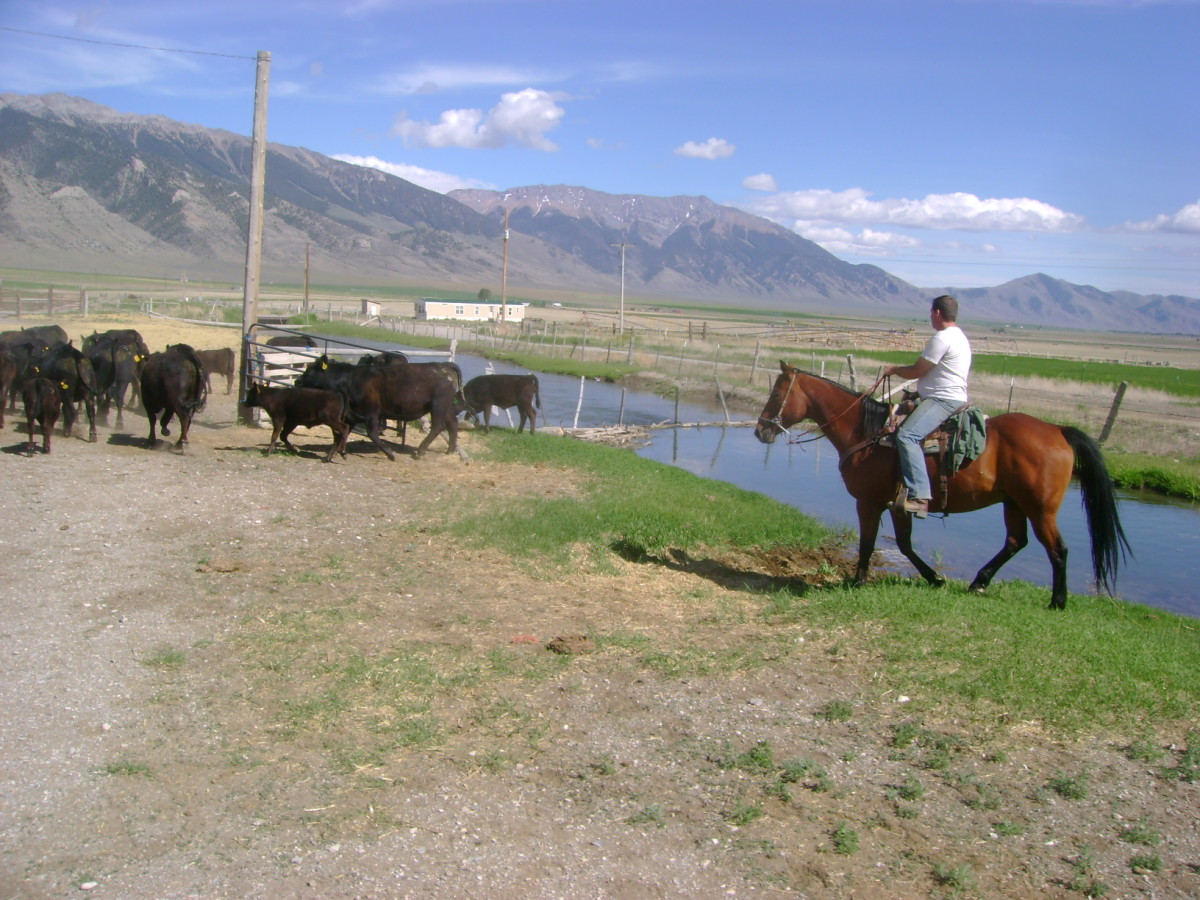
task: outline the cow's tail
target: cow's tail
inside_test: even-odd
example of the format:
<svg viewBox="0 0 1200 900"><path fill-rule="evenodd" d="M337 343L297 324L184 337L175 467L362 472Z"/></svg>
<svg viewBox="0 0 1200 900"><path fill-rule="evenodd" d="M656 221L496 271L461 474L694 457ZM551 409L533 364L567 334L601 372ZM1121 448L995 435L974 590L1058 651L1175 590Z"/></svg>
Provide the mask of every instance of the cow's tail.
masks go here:
<svg viewBox="0 0 1200 900"><path fill-rule="evenodd" d="M542 410L542 405L540 397L540 389L537 377L534 375L532 376L535 389L535 400L537 408L540 413Z"/></svg>
<svg viewBox="0 0 1200 900"><path fill-rule="evenodd" d="M1120 522L1113 483L1099 446L1091 437L1073 427L1064 426L1061 431L1075 453L1075 470L1079 480L1085 514L1092 543L1092 560L1096 582L1111 595L1114 589L1119 562L1132 553Z"/></svg>
<svg viewBox="0 0 1200 900"><path fill-rule="evenodd" d="M186 344L174 345L196 369L196 381L194 397L183 406L193 415L204 409L207 399L208 387L203 363L193 348Z"/></svg>

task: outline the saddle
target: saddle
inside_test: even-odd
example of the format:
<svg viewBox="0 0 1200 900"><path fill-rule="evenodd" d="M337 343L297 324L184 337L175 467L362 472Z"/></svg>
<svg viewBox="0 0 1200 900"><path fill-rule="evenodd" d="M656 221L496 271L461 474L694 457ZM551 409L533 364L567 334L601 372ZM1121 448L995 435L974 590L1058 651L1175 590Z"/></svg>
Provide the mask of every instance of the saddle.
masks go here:
<svg viewBox="0 0 1200 900"><path fill-rule="evenodd" d="M965 403L922 441L924 455L938 457L937 489L940 496L940 505L944 506L948 497L948 479L981 454L986 443L986 426L987 416L977 407ZM884 427L885 434L880 440L881 446L894 446L894 433L907 416L914 410L919 399L917 394L906 391L901 400L894 408L888 422ZM899 491L905 491L902 483Z"/></svg>

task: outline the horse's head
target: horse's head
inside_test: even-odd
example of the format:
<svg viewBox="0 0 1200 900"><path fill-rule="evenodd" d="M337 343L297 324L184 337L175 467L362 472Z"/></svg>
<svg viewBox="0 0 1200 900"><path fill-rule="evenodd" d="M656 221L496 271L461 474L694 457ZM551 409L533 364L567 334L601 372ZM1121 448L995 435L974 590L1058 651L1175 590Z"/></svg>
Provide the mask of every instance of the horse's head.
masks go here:
<svg viewBox="0 0 1200 900"><path fill-rule="evenodd" d="M807 414L807 397L797 386L797 380L800 374L799 370L782 361L780 363L781 373L777 378L760 415L754 432L756 437L760 442L768 444L773 443L776 437L797 422L801 421Z"/></svg>

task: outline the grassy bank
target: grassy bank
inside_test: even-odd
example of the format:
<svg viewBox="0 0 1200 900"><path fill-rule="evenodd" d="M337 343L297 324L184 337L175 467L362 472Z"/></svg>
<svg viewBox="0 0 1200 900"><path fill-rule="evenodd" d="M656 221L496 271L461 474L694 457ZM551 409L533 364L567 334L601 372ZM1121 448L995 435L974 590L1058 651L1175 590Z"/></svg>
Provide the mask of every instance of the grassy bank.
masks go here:
<svg viewBox="0 0 1200 900"><path fill-rule="evenodd" d="M563 438L521 435L499 431L489 435L488 456L500 462L519 462L539 467L568 467L578 472L579 495L561 499L536 498L492 508L450 526L454 533L492 544L517 558L533 555L557 565L567 566L577 548L584 547L595 560L614 550L630 558L660 557L671 549L693 552L704 548L751 549L779 544L815 546L834 537L823 525L770 498L638 457L630 452Z"/></svg>
<svg viewBox="0 0 1200 900"><path fill-rule="evenodd" d="M1182 729L1200 719L1200 623L1136 604L1085 595L1072 595L1065 613L1047 610L1047 590L1021 582L1001 582L982 597L968 593L960 582L938 591L914 580L891 577L861 589L807 586L800 580L781 590L761 590L760 620L771 627L838 633L838 652L875 659L880 667L879 694L923 696L912 713L963 716L982 728L1032 722L1053 731L1077 732L1104 728L1132 739L1150 728ZM486 448L489 459L576 470L580 494L568 500L527 499L495 505L448 527L459 538L493 546L559 572L584 549L593 564L601 565L613 550L626 557L670 561L678 550L696 558L774 547L814 547L835 537L817 523L770 498L711 481L617 450L561 438L493 433Z"/></svg>
<svg viewBox="0 0 1200 900"><path fill-rule="evenodd" d="M1144 489L1195 502L1200 500L1200 457L1193 456L1179 459L1141 454L1107 454L1106 459L1115 483L1120 487L1137 490Z"/></svg>

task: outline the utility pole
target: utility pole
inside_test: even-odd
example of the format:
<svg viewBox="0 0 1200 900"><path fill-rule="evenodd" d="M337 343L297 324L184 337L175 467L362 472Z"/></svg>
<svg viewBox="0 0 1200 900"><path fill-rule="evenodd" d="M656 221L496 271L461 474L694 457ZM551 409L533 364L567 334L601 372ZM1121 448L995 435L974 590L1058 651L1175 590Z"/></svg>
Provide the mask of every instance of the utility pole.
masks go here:
<svg viewBox="0 0 1200 900"><path fill-rule="evenodd" d="M612 243L610 246L619 247L621 255L620 274L620 301L619 324L619 332L624 333L625 280L625 251L628 246L633 246L632 243L622 241L618 243Z"/></svg>
<svg viewBox="0 0 1200 900"><path fill-rule="evenodd" d="M506 321L507 307L507 278L508 256L509 226L509 211L506 207L504 211L503 242L502 288L502 302L501 315L500 319L502 324Z"/></svg>
<svg viewBox="0 0 1200 900"><path fill-rule="evenodd" d="M252 143L252 161L247 240L247 251L243 303L243 332L240 373L242 386L246 385L251 367L250 350L250 329L257 321L259 311L257 307L261 265L265 185L267 108L270 62L271 54L267 51L259 51L257 55L256 83ZM245 422L250 422L251 412L249 407L239 406L239 417Z"/></svg>

